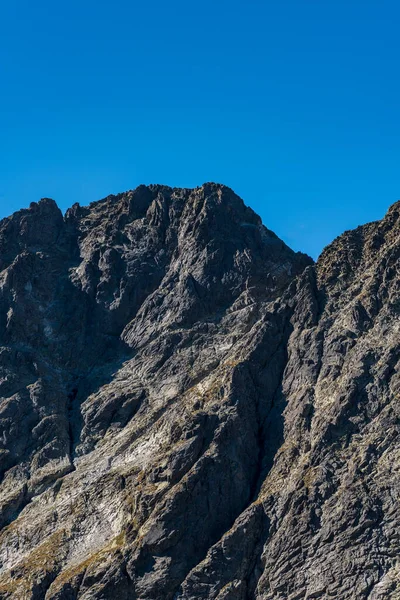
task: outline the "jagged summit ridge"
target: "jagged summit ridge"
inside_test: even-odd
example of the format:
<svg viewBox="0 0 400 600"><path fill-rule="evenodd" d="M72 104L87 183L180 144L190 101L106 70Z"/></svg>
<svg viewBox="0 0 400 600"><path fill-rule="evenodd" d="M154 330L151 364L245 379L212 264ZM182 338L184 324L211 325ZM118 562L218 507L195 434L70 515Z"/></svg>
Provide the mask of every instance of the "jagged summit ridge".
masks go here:
<svg viewBox="0 0 400 600"><path fill-rule="evenodd" d="M146 599L291 600L306 598L377 599L398 597L398 514L399 421L397 396L399 388L398 289L399 223L395 204L384 219L343 235L324 251L316 265L307 256L290 250L231 189L211 182L193 190L149 185L81 207L77 203L63 216L52 199L44 199L0 222L0 461L1 475L0 598L26 598L32 600Z"/></svg>

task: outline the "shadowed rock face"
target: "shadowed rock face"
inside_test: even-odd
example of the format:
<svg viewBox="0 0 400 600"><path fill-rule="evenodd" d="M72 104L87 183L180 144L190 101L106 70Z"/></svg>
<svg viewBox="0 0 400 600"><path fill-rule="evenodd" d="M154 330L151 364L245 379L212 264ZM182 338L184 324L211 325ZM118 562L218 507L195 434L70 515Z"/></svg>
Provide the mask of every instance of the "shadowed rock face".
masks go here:
<svg viewBox="0 0 400 600"><path fill-rule="evenodd" d="M383 220L344 234L325 250L315 266L307 256L289 250L229 188L212 183L193 190L148 185L83 207L75 205L63 216L53 201L46 199L0 222L0 597L33 600L196 600L386 599L400 597L399 475L400 311L399 269L400 243L400 205L394 205Z"/></svg>

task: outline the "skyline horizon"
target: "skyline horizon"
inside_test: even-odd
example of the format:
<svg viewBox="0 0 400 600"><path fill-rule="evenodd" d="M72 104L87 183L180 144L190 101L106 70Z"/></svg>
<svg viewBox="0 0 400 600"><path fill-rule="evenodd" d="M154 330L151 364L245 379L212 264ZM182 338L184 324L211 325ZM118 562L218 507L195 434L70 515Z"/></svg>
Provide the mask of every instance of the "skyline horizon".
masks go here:
<svg viewBox="0 0 400 600"><path fill-rule="evenodd" d="M383 219L395 203L400 202L400 198L389 203L381 216L371 220L360 222L353 227L345 228L324 245L317 255L313 255L301 248L295 248L286 240L284 235L275 228L268 225L261 214L240 194L232 187L220 181L206 181L198 185L190 186L176 186L163 183L140 183L133 187L116 192L112 192L101 197L83 203L78 201L69 204L61 203L56 198L49 196L43 196L35 200L28 201L25 205L8 213L4 211L0 212L0 221L9 217L20 210L25 210L29 208L31 204L38 203L43 200L53 200L62 213L63 217L66 213L74 204L78 204L82 207L87 207L92 204L102 201L110 197L116 197L130 192L142 186L148 187L153 186L165 187L171 189L199 189L208 184L212 184L227 188L234 192L243 202L246 206L251 208L260 218L263 225L278 236L286 245L296 252L300 252L306 254L316 262L317 262L323 251L336 239L340 237L345 233L353 230L357 228ZM2 201L0 196L0 210L2 207Z"/></svg>
<svg viewBox="0 0 400 600"><path fill-rule="evenodd" d="M400 18L400 5L392 0L379 3L358 0L317 3L295 0L279 3L240 0L194 3L175 0L167 4L158 0L146 4L117 0L112 6L104 0L65 3L17 1L1 7L0 40L0 214L7 214L44 196L56 198L63 209L78 200L82 205L141 183L159 181L172 186L191 188L205 181L221 181L241 196L290 247L316 257L335 236L362 223L377 220L400 195L400 122L398 116L400 85L397 76L400 42L396 26Z"/></svg>

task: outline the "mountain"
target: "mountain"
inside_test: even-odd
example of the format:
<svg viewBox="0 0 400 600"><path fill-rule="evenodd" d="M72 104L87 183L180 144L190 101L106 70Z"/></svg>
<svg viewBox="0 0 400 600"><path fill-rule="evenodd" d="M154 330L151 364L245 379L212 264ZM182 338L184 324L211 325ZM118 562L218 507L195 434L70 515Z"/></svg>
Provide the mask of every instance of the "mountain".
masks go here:
<svg viewBox="0 0 400 600"><path fill-rule="evenodd" d="M32 600L225 600L400 599L400 442L400 278L400 203L394 205L382 221L366 225L337 238L315 263L306 255L293 252L226 186L209 183L193 190L150 185L82 207L76 204L63 216L54 201L46 198L0 222L0 599Z"/></svg>

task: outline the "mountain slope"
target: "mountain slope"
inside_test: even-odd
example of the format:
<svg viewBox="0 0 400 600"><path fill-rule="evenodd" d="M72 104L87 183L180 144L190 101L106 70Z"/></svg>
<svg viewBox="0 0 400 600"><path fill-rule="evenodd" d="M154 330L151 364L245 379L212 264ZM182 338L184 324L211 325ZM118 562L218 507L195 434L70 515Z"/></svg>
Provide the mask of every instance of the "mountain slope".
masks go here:
<svg viewBox="0 0 400 600"><path fill-rule="evenodd" d="M394 205L384 220L344 234L326 249L315 266L307 256L290 251L229 188L212 183L190 191L150 185L82 207L76 205L63 217L53 201L45 200L0 222L0 389L1 467L0 598L41 599L195 599L396 598L398 574L398 419L399 207Z"/></svg>

